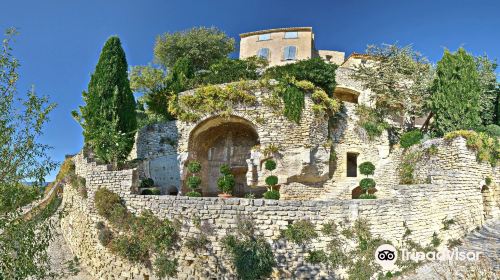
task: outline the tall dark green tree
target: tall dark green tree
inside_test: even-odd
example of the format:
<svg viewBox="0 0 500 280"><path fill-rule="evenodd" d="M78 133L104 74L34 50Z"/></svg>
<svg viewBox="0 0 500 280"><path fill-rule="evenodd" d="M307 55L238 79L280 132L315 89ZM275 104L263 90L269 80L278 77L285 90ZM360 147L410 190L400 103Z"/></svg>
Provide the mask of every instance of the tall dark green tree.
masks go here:
<svg viewBox="0 0 500 280"><path fill-rule="evenodd" d="M480 113L482 121L485 126L496 123L497 117L497 106L499 91L498 93L497 80L497 75L495 71L498 65L497 65L496 61L491 61L486 55L482 56L476 57L476 61L479 73L480 80L481 84L481 96L480 101L481 109L481 113Z"/></svg>
<svg viewBox="0 0 500 280"><path fill-rule="evenodd" d="M445 50L444 54L441 60L437 63L436 76L432 86L432 96L430 102L430 108L434 114L433 130L440 136L447 132L462 129L476 129L481 126L481 119L480 115L481 109L480 101L481 93L481 83L476 62L473 56L467 53L465 49L461 48L455 53Z"/></svg>
<svg viewBox="0 0 500 280"><path fill-rule="evenodd" d="M87 92L83 92L83 98L85 102L85 106L80 106L80 114L73 112L74 116L82 125L86 145L90 146L98 157L108 163L112 162L115 163L124 161L129 153L133 145L135 132L137 128L136 111L136 105L134 97L130 87L127 70L128 67L124 50L118 37L114 36L108 39L103 48L94 72L91 77Z"/></svg>

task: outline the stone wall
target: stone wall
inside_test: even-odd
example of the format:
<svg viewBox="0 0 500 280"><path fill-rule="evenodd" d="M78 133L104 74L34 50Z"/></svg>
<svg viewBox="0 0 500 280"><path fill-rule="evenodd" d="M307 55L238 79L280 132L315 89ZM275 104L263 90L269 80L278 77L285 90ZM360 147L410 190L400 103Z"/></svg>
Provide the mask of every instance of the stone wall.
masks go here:
<svg viewBox="0 0 500 280"><path fill-rule="evenodd" d="M397 167L378 170L376 178L389 177L394 182L381 185L387 196L377 200L356 200L332 198L324 201L314 200L278 200L248 199L192 198L181 196L143 196L131 193L134 170L112 171L85 160L82 153L76 156L77 173L87 179L88 199L81 199L74 191L65 190L64 200L69 209L63 227L65 237L74 252L90 270L93 275L105 279L143 279L142 274L152 272L143 267L137 267L113 256L106 249L98 244L94 224L101 219L92 207L95 191L102 185L118 193L132 212L138 213L145 209L151 209L158 217L183 220L181 237L195 236L200 232L191 221L198 219L210 225L213 230L208 236L211 243L208 250L196 256L183 248L175 253L179 261L178 279L232 278L234 273L220 242L223 237L235 230L237 215L252 217L255 222L258 232L267 238L272 246L279 265L275 272L275 277L314 279L326 274L326 270L320 266L312 266L304 261L307 250L280 239L281 230L301 219L309 219L319 231L323 224L329 221L354 221L359 218L366 218L374 235L391 241L395 244L400 244L407 227L412 232L409 238L423 245L428 245L435 231L445 244L448 239L460 237L484 223L485 217L483 195L480 190L486 176L493 178L494 183L489 187L490 197L488 207L498 208L498 196L499 168L493 168L486 163L477 163L474 152L467 149L464 138L458 138L449 142L437 139L414 148L424 150L433 143L438 149L438 153L424 160L416 171L417 178L426 178L427 184L398 185L395 176ZM320 238L311 243L307 249L324 249L327 240ZM447 231L443 229L445 220L456 221ZM488 217L499 214L489 209ZM387 174L380 174L382 170L391 171ZM125 183L116 178L123 176ZM396 151L395 156L402 154Z"/></svg>

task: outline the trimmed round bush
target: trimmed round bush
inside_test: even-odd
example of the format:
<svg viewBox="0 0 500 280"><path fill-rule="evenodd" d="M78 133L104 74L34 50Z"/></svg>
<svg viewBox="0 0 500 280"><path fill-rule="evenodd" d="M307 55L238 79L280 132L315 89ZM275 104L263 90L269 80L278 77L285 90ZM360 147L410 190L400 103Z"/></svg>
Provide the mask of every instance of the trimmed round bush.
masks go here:
<svg viewBox="0 0 500 280"><path fill-rule="evenodd" d="M278 190L270 190L266 192L263 195L265 199L268 199L279 200L280 196L280 194Z"/></svg>
<svg viewBox="0 0 500 280"><path fill-rule="evenodd" d="M361 194L359 197L359 199L376 199L376 196L374 194L370 194L366 193L365 194Z"/></svg>
<svg viewBox="0 0 500 280"><path fill-rule="evenodd" d="M97 210L98 214L106 218L109 218L113 209L118 205L121 205L121 199L119 195L105 188L100 188L96 191L95 196L95 206Z"/></svg>
<svg viewBox="0 0 500 280"><path fill-rule="evenodd" d="M400 139L400 143L401 147L406 148L407 148L419 143L423 139L423 135L421 131L419 130L412 130L401 135Z"/></svg>
<svg viewBox="0 0 500 280"><path fill-rule="evenodd" d="M153 187L154 185L154 180L150 178L146 178L141 181L140 186L142 188L146 188Z"/></svg>
<svg viewBox="0 0 500 280"><path fill-rule="evenodd" d="M372 188L374 188L376 185L375 181L371 178L365 178L360 181L360 186L365 192Z"/></svg>
<svg viewBox="0 0 500 280"><path fill-rule="evenodd" d="M189 191L191 192L187 192L186 195L186 196L191 197L200 197L202 196L201 193L194 191Z"/></svg>
<svg viewBox="0 0 500 280"><path fill-rule="evenodd" d="M269 171L271 171L275 170L277 165L276 161L272 160L273 159L269 159L265 161L265 169Z"/></svg>
<svg viewBox="0 0 500 280"><path fill-rule="evenodd" d="M228 175L231 174L231 169L229 165L225 164L223 164L219 169L220 173L224 175Z"/></svg>
<svg viewBox="0 0 500 280"><path fill-rule="evenodd" d="M231 194L235 184L235 180L233 175L232 174L228 174L218 178L217 183L218 189L222 192L226 194Z"/></svg>
<svg viewBox="0 0 500 280"><path fill-rule="evenodd" d="M200 172L202 167L200 162L196 160L193 160L189 162L187 168L188 166L188 171L191 173L196 173Z"/></svg>
<svg viewBox="0 0 500 280"><path fill-rule="evenodd" d="M273 175L269 176L265 179L265 181L268 186L274 186L278 184L278 177Z"/></svg>
<svg viewBox="0 0 500 280"><path fill-rule="evenodd" d="M364 162L359 165L359 167L360 173L364 175L373 175L375 170L375 167L373 163L369 162Z"/></svg>
<svg viewBox="0 0 500 280"><path fill-rule="evenodd" d="M189 178L188 176L187 184L190 189L197 189L201 183L201 178L198 176L190 176Z"/></svg>
<svg viewBox="0 0 500 280"><path fill-rule="evenodd" d="M142 191L141 194L142 195L152 195L153 193L151 189L146 189Z"/></svg>

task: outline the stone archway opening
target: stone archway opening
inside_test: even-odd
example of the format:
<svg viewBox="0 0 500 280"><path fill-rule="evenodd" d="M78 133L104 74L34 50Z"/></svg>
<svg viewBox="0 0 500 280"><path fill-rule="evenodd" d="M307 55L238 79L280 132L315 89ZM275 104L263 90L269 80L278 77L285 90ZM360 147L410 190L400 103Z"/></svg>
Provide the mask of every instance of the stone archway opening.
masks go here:
<svg viewBox="0 0 500 280"><path fill-rule="evenodd" d="M189 141L189 155L188 159L196 159L202 164L201 179L202 177L201 191L204 196L217 196L219 192L217 185L217 180L221 175L219 169L221 165L226 164L230 166L236 182L233 192L233 196L244 196L244 194L252 191L251 187L247 185L247 179L248 165L246 160L250 158L252 147L259 144L259 138L256 130L253 124L247 120L240 117L230 116L232 117L217 117L206 120L199 124L191 133Z"/></svg>
<svg viewBox="0 0 500 280"><path fill-rule="evenodd" d="M356 91L349 88L341 87L342 86L337 86L334 91L334 97L342 101L351 103L358 104L358 102L359 92Z"/></svg>

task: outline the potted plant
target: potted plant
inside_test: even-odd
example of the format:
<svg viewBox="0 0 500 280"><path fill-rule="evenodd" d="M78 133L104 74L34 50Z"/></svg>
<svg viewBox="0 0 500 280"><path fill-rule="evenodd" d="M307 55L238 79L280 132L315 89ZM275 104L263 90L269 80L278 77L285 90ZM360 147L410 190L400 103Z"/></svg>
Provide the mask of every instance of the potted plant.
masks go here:
<svg viewBox="0 0 500 280"><path fill-rule="evenodd" d="M376 183L374 179L370 178L368 178L369 175L373 175L375 170L375 166L370 162L363 162L359 167L360 173L367 176L367 178L362 179L359 184L364 193L359 196L360 199L374 199L377 197L373 194L376 190L375 189Z"/></svg>
<svg viewBox="0 0 500 280"><path fill-rule="evenodd" d="M218 178L217 183L218 188L222 193L218 196L224 198L228 198L232 197L232 192L235 185L235 180L230 168L227 164L223 164L219 169L222 176Z"/></svg>
<svg viewBox="0 0 500 280"><path fill-rule="evenodd" d="M265 199L270 199L279 200L280 196L279 190L275 190L274 187L276 187L278 183L278 177L274 175L269 175L271 176L266 177L265 181L268 186L268 191L267 191L263 194ZM276 169L276 161L272 160L273 159L269 159L265 161L265 169L271 172Z"/></svg>
<svg viewBox="0 0 500 280"><path fill-rule="evenodd" d="M190 192L186 193L187 196L194 197L201 197L201 193L197 191L201 183L201 178L197 175L201 170L201 163L195 160L193 160L188 163L188 170L191 174L192 175L188 177L187 181L187 185L191 190Z"/></svg>

